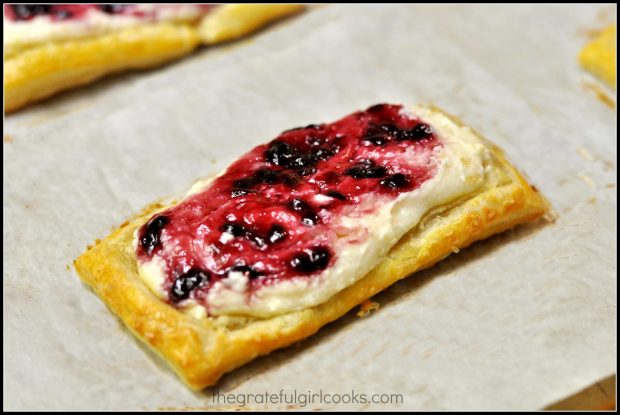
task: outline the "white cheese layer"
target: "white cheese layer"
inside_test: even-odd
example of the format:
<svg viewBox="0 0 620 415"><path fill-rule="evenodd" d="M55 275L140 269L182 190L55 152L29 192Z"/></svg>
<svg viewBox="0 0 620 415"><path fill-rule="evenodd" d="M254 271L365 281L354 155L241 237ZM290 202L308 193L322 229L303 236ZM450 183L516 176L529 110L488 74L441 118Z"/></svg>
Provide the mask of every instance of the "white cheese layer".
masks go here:
<svg viewBox="0 0 620 415"><path fill-rule="evenodd" d="M142 4L136 6L136 10L143 12L145 16L141 17L121 14L108 14L92 8L83 18L54 21L48 16L44 15L37 16L30 20L24 21L14 21L4 17L3 26L5 58L8 58L24 50L47 43L90 37L107 33L148 23L159 22L187 22L196 20L206 13L205 9L192 4L170 5Z"/></svg>
<svg viewBox="0 0 620 415"><path fill-rule="evenodd" d="M353 209L331 226L336 226L338 235L331 247L336 257L333 265L316 275L295 278L259 288L250 297L246 289L249 283L242 274L235 275L234 281L219 282L210 288L207 298L208 312L199 315L239 314L266 317L311 307L325 302L335 294L359 280L383 260L389 251L406 232L416 227L424 215L433 208L450 202L480 189L484 185L486 161L490 159L489 151L469 128L458 126L443 114L424 107L414 107L406 113L431 125L442 146L437 146L430 156L436 162L437 168L435 175L413 191L402 193L396 198L383 203L369 214L359 214L360 209ZM152 263L138 264L139 273L148 286L154 288L158 279L163 284L164 272ZM371 206L376 202L373 195L366 195L357 207ZM201 181L192 187L190 194L196 193L210 182ZM187 301L187 307L196 315L195 307L203 307L192 301ZM159 289L153 291L162 297L162 293Z"/></svg>

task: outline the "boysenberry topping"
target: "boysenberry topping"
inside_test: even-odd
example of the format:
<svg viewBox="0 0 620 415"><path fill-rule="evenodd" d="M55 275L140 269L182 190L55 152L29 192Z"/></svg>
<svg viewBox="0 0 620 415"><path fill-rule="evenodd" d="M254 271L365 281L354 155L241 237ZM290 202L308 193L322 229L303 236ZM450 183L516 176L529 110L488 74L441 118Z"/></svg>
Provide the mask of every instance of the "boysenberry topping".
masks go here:
<svg viewBox="0 0 620 415"><path fill-rule="evenodd" d="M329 249L323 246L320 246L308 249L293 256L293 258L289 261L291 266L295 271L303 273L309 273L324 269L328 266L331 255Z"/></svg>
<svg viewBox="0 0 620 415"><path fill-rule="evenodd" d="M280 225L276 224L274 224L271 228L268 235L268 239L270 243L274 244L282 241L287 238L287 234L285 228Z"/></svg>
<svg viewBox="0 0 620 415"><path fill-rule="evenodd" d="M140 240L140 244L145 253L150 256L155 248L160 245L160 240L161 232L165 225L169 223L170 219L166 216L160 215L150 220L147 224L144 232Z"/></svg>
<svg viewBox="0 0 620 415"><path fill-rule="evenodd" d="M209 281L210 275L207 271L197 268L192 268L186 273L176 278L170 290L170 297L172 301L179 302L188 298L193 290L203 283L207 283Z"/></svg>
<svg viewBox="0 0 620 415"><path fill-rule="evenodd" d="M207 187L160 214L169 218L169 225L155 215L153 221L140 230L137 253L139 261L146 263L154 254L163 261L166 278L164 286L170 294L169 301L185 298L194 300L214 311L218 304L208 304L211 297L209 291L236 272L247 275L249 282L245 288L249 307L261 288L299 277L312 277L336 262L335 244L341 237L343 217L364 218L405 192L413 191L435 175L438 167L435 149L441 149L442 142L433 129L397 105L381 104L329 124L313 125L287 131L266 144L260 145L232 164ZM179 271L198 267L208 274L206 283L204 274L190 274L188 281L178 280ZM78 18L77 9L67 7L74 15L71 19ZM126 9L123 14L132 14L134 9Z"/></svg>
<svg viewBox="0 0 620 415"><path fill-rule="evenodd" d="M345 174L351 176L356 179L377 178L381 178L385 176L387 172L385 167L377 165L373 162L369 160L368 161L364 160L359 162L345 171Z"/></svg>

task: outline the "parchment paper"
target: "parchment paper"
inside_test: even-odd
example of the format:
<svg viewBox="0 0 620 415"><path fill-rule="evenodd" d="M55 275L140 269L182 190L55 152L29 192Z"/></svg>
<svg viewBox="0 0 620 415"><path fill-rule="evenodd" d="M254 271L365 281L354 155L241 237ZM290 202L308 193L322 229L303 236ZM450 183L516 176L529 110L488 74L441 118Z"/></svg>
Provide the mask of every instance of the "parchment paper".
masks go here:
<svg viewBox="0 0 620 415"><path fill-rule="evenodd" d="M220 170L240 154L292 127L334 119L377 102L433 103L462 118L507 151L508 156L552 202L559 216L554 224L521 227L460 252L431 269L400 282L375 298L382 307L363 319L352 312L297 346L271 354L225 376L218 385L220 393L351 393L402 393L402 402L389 404L251 403L245 408L504 409L539 409L616 371L616 294L617 126L615 113L586 88L575 57L586 40L583 33L615 17L615 6L580 5L462 6L337 6L319 7L234 45L202 50L187 59L156 70L113 77L5 118L3 167L4 409L158 409L238 406L212 400L212 390L192 394L157 357L140 345L94 294L79 282L70 264L89 244L155 199L184 192L195 179Z"/></svg>

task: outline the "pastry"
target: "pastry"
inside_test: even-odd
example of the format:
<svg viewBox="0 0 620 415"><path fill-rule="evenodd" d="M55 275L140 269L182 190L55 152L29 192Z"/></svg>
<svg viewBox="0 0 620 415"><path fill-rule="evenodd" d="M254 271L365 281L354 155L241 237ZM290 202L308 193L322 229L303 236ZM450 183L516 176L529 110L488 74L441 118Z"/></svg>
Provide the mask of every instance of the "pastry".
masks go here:
<svg viewBox="0 0 620 415"><path fill-rule="evenodd" d="M608 27L601 32L590 42L582 49L579 55L579 62L584 68L601 81L614 90L616 89L616 26L613 25Z"/></svg>
<svg viewBox="0 0 620 415"><path fill-rule="evenodd" d="M4 69L5 111L9 112L64 90L88 83L107 74L132 69L152 67L190 53L201 43L209 45L231 40L244 36L272 21L300 10L302 5L228 4L219 5L205 4L69 4L35 5L14 4L4 6Z"/></svg>
<svg viewBox="0 0 620 415"><path fill-rule="evenodd" d="M159 354L192 389L213 385L221 375L261 355L303 339L393 283L479 240L545 214L550 205L505 158L502 151L456 120L435 108L379 104L332 123L311 125L285 131L275 139L248 152L216 177L198 181L182 199L151 206L81 255L74 264L79 275L145 344Z"/></svg>

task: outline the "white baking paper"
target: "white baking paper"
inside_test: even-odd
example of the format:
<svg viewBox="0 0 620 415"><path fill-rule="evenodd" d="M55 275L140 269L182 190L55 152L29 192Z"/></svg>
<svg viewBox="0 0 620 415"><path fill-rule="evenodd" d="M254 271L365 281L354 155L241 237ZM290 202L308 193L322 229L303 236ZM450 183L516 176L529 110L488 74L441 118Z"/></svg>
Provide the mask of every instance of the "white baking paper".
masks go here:
<svg viewBox="0 0 620 415"><path fill-rule="evenodd" d="M617 121L615 113L584 86L584 75L575 60L588 32L614 19L616 6L582 5L398 5L370 6L332 5L313 9L239 43L202 50L188 58L158 69L112 77L6 117L3 148L4 409L171 409L238 408L243 400L250 409L540 409L616 371ZM431 103L457 115L507 151L507 155L551 201L559 217L554 224L520 227L455 254L431 269L399 282L375 298L381 307L363 319L354 311L300 344L258 359L222 378L214 401L213 389L198 393L190 392L162 362L136 340L96 296L79 281L71 264L95 238L104 238L113 227L157 198L183 193L195 179L221 170L238 155L292 127L331 120L379 102ZM385 404L361 403L361 394L401 394Z"/></svg>

